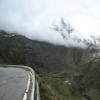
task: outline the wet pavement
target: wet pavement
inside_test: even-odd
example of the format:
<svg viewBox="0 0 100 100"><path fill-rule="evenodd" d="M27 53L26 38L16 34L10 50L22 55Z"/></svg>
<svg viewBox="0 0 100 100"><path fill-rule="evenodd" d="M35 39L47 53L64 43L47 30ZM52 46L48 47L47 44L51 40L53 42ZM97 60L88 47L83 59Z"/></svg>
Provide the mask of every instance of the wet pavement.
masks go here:
<svg viewBox="0 0 100 100"><path fill-rule="evenodd" d="M26 71L20 68L0 68L0 100L23 100L24 93L27 86L28 76Z"/></svg>

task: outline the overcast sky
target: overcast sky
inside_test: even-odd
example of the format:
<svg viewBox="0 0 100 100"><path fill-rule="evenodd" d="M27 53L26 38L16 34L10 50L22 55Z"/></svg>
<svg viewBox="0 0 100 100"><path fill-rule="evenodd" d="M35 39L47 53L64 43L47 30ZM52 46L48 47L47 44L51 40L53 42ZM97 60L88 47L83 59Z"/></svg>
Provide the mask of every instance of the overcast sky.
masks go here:
<svg viewBox="0 0 100 100"><path fill-rule="evenodd" d="M57 43L61 43L62 45L63 40L61 36L57 33L50 29L50 28L52 25L52 23L55 23L60 20L59 19L63 17L64 19L68 20L73 27L81 33L83 37L89 37L89 35L93 35L98 37L100 33L100 0L0 0L0 29L5 29L5 30L18 32L27 36L33 39L38 39L42 40Z"/></svg>

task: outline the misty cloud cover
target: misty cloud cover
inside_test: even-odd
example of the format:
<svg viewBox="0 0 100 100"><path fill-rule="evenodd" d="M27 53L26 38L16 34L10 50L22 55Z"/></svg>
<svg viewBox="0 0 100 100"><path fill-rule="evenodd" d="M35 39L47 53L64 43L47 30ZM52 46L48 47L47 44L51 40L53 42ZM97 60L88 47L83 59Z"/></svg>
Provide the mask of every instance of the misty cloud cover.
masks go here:
<svg viewBox="0 0 100 100"><path fill-rule="evenodd" d="M0 0L0 29L2 29L6 30L10 32L16 32L22 34L23 34L28 37L35 40L38 39L38 40L51 42L57 44L66 44L66 43L61 36L61 35L56 32L49 27L51 27L53 23L58 23L61 17L62 19L62 17L67 20L68 20L75 29L79 31L80 32L74 31L76 32L72 34L72 37L83 38L84 40L84 38L89 40L92 41L90 35L93 35L97 37L99 36L100 28L99 29L100 23L100 12L99 14L100 8L100 1L98 0L57 0ZM75 41L69 39L67 42L67 45L84 45L82 44L78 44L77 42L73 42Z"/></svg>

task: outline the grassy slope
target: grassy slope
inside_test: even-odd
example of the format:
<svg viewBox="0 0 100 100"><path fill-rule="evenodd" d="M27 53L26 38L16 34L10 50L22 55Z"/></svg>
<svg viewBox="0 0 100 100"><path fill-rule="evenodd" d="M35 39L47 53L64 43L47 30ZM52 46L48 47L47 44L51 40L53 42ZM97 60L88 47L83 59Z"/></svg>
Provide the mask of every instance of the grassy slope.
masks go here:
<svg viewBox="0 0 100 100"><path fill-rule="evenodd" d="M49 76L44 76L46 77L43 76L40 81L40 86L41 100L67 100L65 99L70 100L85 100L82 96L73 94L71 90L71 86L65 83L65 78L61 76L61 73L60 75L56 74L52 75L54 74L49 74Z"/></svg>
<svg viewBox="0 0 100 100"><path fill-rule="evenodd" d="M84 75L80 81L77 81L80 83L78 83L73 79L74 77L70 75L71 73L70 74L65 70L66 71L56 72L55 71L48 73L40 73L39 76L40 84L41 100L100 100L100 87L99 89L100 83L98 82L100 82L99 78L100 72L99 74L100 68L99 69L100 63L100 59L99 61L95 61L89 62L80 66L83 69L80 69L84 72L80 72L85 74L87 75ZM71 85L66 83L65 81L68 80L72 83ZM91 68L89 69L88 70L88 65ZM97 76L94 74L97 73ZM85 66L86 68L86 69L84 68ZM44 71L39 71L42 72ZM92 70L94 71L91 71ZM84 96L85 95L87 96Z"/></svg>

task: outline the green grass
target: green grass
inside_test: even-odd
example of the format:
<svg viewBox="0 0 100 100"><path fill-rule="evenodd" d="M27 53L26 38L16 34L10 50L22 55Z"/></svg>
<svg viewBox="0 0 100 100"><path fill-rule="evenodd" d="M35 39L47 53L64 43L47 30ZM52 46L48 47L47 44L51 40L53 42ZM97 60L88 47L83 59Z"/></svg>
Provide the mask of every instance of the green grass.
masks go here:
<svg viewBox="0 0 100 100"><path fill-rule="evenodd" d="M41 100L100 100L100 89L96 88L94 85L94 88L92 82L91 84L89 83L91 79L87 77L89 76L87 74L86 78L88 78L88 80L84 78L84 81L81 81L87 86L89 87L86 87L86 91L82 93L84 93L91 99L87 99L86 96L83 95L80 91L81 88L77 85L79 84L74 84L74 81L72 75L71 77L72 71L70 74L65 70L66 71L54 72L55 71L47 73L45 71L41 70L38 76L38 79L40 84L40 88ZM67 80L69 80L72 84L70 85L64 82ZM90 86L88 85L86 84L90 84ZM91 74L92 73L88 74L91 75ZM82 82L81 85L82 87ZM84 86L83 87L84 89Z"/></svg>
<svg viewBox="0 0 100 100"><path fill-rule="evenodd" d="M38 78L40 84L40 88L41 100L86 100L86 99L79 95L76 95L72 93L71 86L65 83L65 79L66 79L64 75L67 75L64 73L60 74L62 73L49 73L45 75L43 75L43 76Z"/></svg>

